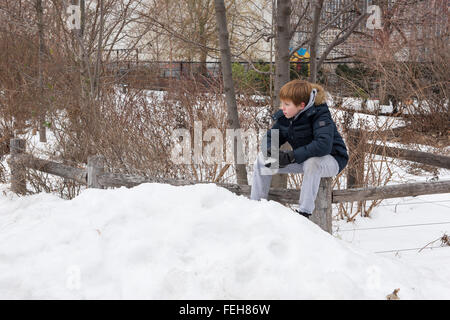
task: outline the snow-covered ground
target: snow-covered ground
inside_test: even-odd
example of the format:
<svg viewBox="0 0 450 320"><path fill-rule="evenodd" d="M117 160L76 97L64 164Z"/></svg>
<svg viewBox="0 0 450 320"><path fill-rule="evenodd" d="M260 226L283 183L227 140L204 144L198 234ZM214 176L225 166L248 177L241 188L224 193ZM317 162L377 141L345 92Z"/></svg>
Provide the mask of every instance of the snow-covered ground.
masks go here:
<svg viewBox="0 0 450 320"><path fill-rule="evenodd" d="M402 257L386 257L373 251L422 245L425 240L434 240L438 232L423 234L420 239L416 232L389 235L387 230L379 234L378 243L369 232L343 232L355 226L339 223L338 238L330 235L311 222L279 204L271 201L254 202L211 184L180 187L158 184L144 184L131 189L124 188L107 190L88 189L72 200L64 200L54 195L43 193L19 198L2 187L0 201L0 299L102 299L106 298L199 299L383 299L395 289L400 288L400 299L450 299L450 272L447 267L450 260L450 248L434 249L445 254L436 257L433 249L419 254L427 259ZM408 212L394 213L380 209L371 221L359 221L357 227L404 223L399 216ZM411 216L410 223L431 221L423 213ZM441 211L434 219L442 220L446 213Z"/></svg>
<svg viewBox="0 0 450 320"><path fill-rule="evenodd" d="M439 237L450 234L450 194L432 195L384 200L371 214L371 218L356 217L355 222L335 221L333 235L327 234L311 222L279 204L271 201L254 202L213 185L200 185L181 187L157 184L144 184L131 189L85 190L73 200L63 200L56 195L44 193L22 197L10 193L7 185L0 185L0 299L105 299L110 298L183 299L383 299L398 288L400 299L450 299L450 246L440 247ZM49 144L40 144L37 136L26 136L28 150L37 157L48 158L55 139L49 130ZM428 180L433 177L408 175L400 161L393 169L395 173L391 183L415 182ZM401 122L390 123L390 118L358 115L369 127L402 126ZM450 180L450 172L441 169L439 180ZM340 111L332 109L333 115L339 116Z"/></svg>
<svg viewBox="0 0 450 320"><path fill-rule="evenodd" d="M440 238L445 235L450 235L450 201L449 194L436 194L413 197L390 199L384 200L371 214L370 218L358 217L354 223L348 223L344 221L335 222L333 234L338 238L367 251L403 262L413 267L424 267L431 273L439 274L450 285L450 246L441 246Z"/></svg>

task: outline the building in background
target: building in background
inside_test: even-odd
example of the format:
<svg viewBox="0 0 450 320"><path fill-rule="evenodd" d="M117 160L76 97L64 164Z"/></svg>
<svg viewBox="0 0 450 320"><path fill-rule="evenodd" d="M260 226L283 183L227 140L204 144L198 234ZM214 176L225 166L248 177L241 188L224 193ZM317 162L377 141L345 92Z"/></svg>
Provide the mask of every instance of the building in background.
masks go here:
<svg viewBox="0 0 450 320"><path fill-rule="evenodd" d="M339 34L351 25L363 11L365 7L375 5L379 7L381 12L381 29L372 29L367 27L368 20L362 21L352 35L343 43L335 47L327 57L327 61L352 62L358 54L379 50L381 55L384 49L389 55L394 51L395 58L400 61L426 61L426 57L430 50L432 40L443 36L448 39L449 6L450 1L443 0L329 0L324 2L321 20L321 27L330 24L328 28L321 33L319 41L318 52L320 56ZM306 24L300 29L293 38L293 47L309 38L311 31L311 24ZM348 9L342 14L344 8Z"/></svg>

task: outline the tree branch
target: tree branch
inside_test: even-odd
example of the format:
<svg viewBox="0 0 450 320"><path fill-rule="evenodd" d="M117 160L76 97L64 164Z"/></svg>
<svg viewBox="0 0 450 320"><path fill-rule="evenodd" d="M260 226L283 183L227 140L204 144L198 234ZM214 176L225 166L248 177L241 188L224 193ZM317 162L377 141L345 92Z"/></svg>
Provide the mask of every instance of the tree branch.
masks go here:
<svg viewBox="0 0 450 320"><path fill-rule="evenodd" d="M320 58L317 64L317 68L319 69L321 65L324 61L328 55L333 49L334 48L345 41L353 32L358 26L362 20L363 21L368 15L368 13L364 13L356 20L354 22L347 30L342 37L338 37L344 32L344 30L336 36L335 40L328 46Z"/></svg>

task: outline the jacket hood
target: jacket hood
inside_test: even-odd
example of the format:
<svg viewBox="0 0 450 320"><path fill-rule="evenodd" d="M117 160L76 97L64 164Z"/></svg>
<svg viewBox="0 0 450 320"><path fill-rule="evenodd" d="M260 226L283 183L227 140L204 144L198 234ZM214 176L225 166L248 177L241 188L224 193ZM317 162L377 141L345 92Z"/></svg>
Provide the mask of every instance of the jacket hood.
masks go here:
<svg viewBox="0 0 450 320"><path fill-rule="evenodd" d="M311 83L312 88L317 90L317 93L315 99L315 105L322 105L320 104L326 103L326 93L324 89L321 85L313 83Z"/></svg>

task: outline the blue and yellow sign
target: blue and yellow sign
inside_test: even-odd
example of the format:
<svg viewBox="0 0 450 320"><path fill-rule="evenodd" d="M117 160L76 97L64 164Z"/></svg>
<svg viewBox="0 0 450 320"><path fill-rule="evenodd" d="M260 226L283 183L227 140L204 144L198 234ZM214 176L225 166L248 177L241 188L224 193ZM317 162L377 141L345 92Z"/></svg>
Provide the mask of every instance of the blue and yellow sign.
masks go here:
<svg viewBox="0 0 450 320"><path fill-rule="evenodd" d="M310 66L309 62L310 60L310 56L309 52L305 49L301 48L291 55L290 62L292 62L296 63L296 71L299 73L301 73L303 63L297 63L298 62L303 62L307 63L307 74L309 77L310 73ZM291 47L290 50L292 49Z"/></svg>
<svg viewBox="0 0 450 320"><path fill-rule="evenodd" d="M291 57L290 61L293 62L305 61L309 61L310 55L308 51L306 49L302 48L298 50L291 56Z"/></svg>

